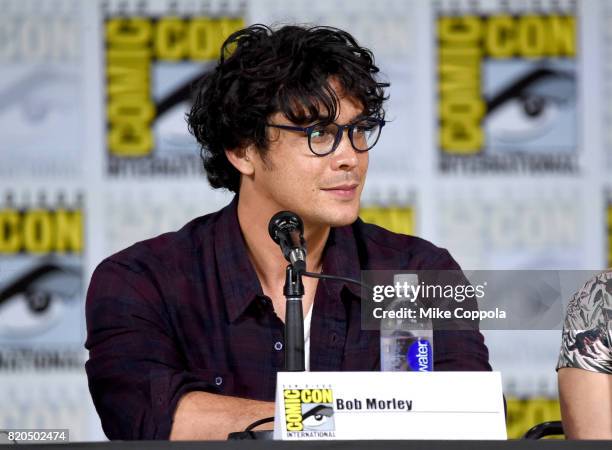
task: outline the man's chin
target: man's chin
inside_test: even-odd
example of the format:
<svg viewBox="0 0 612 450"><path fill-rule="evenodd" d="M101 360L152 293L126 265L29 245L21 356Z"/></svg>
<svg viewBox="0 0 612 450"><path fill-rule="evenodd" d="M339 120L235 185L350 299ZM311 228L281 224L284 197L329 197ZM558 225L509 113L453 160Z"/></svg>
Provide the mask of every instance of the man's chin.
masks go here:
<svg viewBox="0 0 612 450"><path fill-rule="evenodd" d="M336 210L336 212L331 214L327 217L327 225L333 227L340 227L350 225L356 221L358 217L358 211L352 212L348 212L343 214L339 214Z"/></svg>
<svg viewBox="0 0 612 450"><path fill-rule="evenodd" d="M340 227L350 225L357 220L359 213L359 203L348 206L348 204L341 205L335 204L322 204L320 203L311 210L303 212L302 218L307 225L314 226L319 226Z"/></svg>

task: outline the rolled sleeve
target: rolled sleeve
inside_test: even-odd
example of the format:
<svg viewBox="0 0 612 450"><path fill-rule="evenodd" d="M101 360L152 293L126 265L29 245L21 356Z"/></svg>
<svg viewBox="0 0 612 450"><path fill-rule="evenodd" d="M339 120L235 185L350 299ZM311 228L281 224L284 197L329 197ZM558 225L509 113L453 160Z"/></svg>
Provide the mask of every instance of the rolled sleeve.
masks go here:
<svg viewBox="0 0 612 450"><path fill-rule="evenodd" d="M192 390L216 391L216 386L207 371L189 371L174 338L162 297L151 274L144 270L137 270L121 263L106 259L98 266L93 275L87 295L86 307L87 339L85 346L89 351L89 359L86 364L90 393L108 439L169 439L174 412L181 396Z"/></svg>

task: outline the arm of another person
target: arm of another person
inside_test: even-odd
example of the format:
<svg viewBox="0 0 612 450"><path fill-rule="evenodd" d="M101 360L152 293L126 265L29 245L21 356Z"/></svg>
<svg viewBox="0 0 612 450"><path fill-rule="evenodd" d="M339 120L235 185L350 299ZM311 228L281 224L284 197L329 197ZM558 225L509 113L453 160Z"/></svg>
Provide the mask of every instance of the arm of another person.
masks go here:
<svg viewBox="0 0 612 450"><path fill-rule="evenodd" d="M612 280L612 272L604 271L587 281L571 298L568 305L563 329L559 359L557 365L559 392L564 433L568 439L612 439L612 344L609 333L607 311L612 301L610 289Z"/></svg>
<svg viewBox="0 0 612 450"><path fill-rule="evenodd" d="M612 439L612 375L578 368L566 367L558 369L558 379L562 418L565 436L570 439Z"/></svg>
<svg viewBox="0 0 612 450"><path fill-rule="evenodd" d="M106 435L111 439L226 439L229 432L240 431L256 420L273 415L274 403L257 401L220 395L214 380L214 371L188 369L177 346L162 297L156 286L165 283L163 270L151 276L152 270L142 268L145 263L135 267L106 259L95 271L87 294L86 313L88 335L86 345L90 352L86 367L91 394Z"/></svg>

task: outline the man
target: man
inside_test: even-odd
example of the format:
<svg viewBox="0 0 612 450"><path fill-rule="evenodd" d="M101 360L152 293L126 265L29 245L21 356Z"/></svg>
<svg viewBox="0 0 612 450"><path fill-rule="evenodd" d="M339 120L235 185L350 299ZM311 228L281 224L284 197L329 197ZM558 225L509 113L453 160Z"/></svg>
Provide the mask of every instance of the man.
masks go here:
<svg viewBox="0 0 612 450"><path fill-rule="evenodd" d="M331 28L287 26L275 31L259 24L236 32L224 43L218 67L203 80L189 117L189 126L203 148L204 166L212 187L229 189L237 194L230 205L218 212L196 219L177 232L141 242L103 261L94 273L87 297L88 348L91 356L86 366L92 396L108 437L126 439L226 439L228 432L241 430L256 420L273 415L276 372L283 369L283 342L285 302L282 291L286 263L278 246L268 237L268 220L279 210L292 210L303 218L308 251L307 270L359 279L361 269L458 269L457 264L446 251L420 239L392 233L357 220L368 164L369 151L376 143L384 122L384 83L378 82L372 55L345 32ZM306 329L310 371L379 370L379 332L361 330L359 289L345 283L305 278L304 314L313 324ZM487 348L479 331L434 331L435 370L490 370Z"/></svg>

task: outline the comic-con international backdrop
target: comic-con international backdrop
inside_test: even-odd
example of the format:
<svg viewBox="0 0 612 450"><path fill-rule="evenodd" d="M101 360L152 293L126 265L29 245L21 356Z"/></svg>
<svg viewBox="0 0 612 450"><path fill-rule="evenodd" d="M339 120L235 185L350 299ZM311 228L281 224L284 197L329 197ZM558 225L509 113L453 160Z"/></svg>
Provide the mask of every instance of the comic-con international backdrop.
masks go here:
<svg viewBox="0 0 612 450"><path fill-rule="evenodd" d="M391 0L375 2L360 0L146 1L0 0L0 34L0 428L70 428L72 440L100 439L104 437L89 398L84 371L84 292L94 267L104 257L135 242L181 226L192 218L216 210L229 202L229 194L210 190L203 176L194 139L187 133L183 115L191 102L190 84L214 66L222 40L232 31L252 23L307 23L331 25L350 30L362 44L372 49L383 74L391 83L387 118L391 119L371 157L371 167L363 199L362 218L399 232L416 234L448 249L465 269L599 269L612 265L612 38L612 0L485 0L467 1ZM555 368L560 331L485 332L494 368L502 372L508 404L509 435L515 438L536 422L559 417Z"/></svg>

